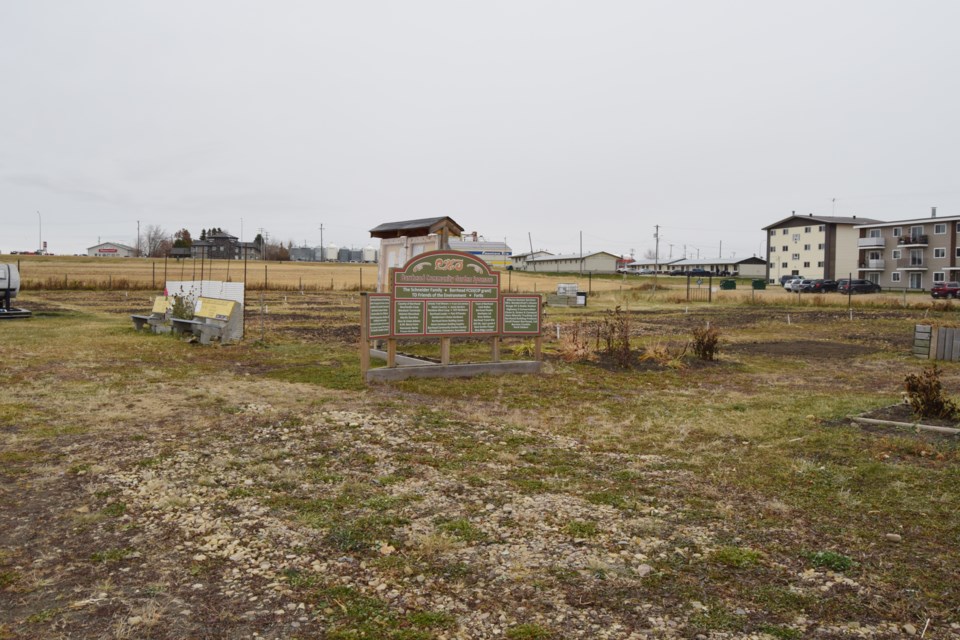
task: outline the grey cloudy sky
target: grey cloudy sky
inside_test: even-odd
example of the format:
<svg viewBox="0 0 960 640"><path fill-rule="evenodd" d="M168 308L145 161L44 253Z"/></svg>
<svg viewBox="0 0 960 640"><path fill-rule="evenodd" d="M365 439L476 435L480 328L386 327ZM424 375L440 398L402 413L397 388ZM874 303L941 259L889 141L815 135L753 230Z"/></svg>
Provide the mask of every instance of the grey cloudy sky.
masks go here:
<svg viewBox="0 0 960 640"><path fill-rule="evenodd" d="M760 228L796 211L890 219L960 213L960 37L960 3L954 0L782 1L587 1L538 0L272 1L8 0L0 4L0 250L34 250L41 232L54 253L77 253L101 239L133 244L137 220L169 230L221 227L249 239L262 227L274 238L318 245L322 223L325 243L362 246L369 242L368 230L381 222L446 215L492 239L507 239L517 253L533 246L559 252L577 252L581 230L585 249L625 253L653 248L653 225L662 225L662 253L700 250L701 256L759 253L766 238Z"/></svg>

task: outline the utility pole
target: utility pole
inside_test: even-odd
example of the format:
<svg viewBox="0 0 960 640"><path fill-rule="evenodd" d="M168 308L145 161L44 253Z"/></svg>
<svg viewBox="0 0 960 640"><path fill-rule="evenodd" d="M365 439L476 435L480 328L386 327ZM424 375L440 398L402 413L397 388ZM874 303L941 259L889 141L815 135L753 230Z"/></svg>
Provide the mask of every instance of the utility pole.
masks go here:
<svg viewBox="0 0 960 640"><path fill-rule="evenodd" d="M579 271L579 275L582 276L583 268L583 256L582 235L582 231L580 231L580 254Z"/></svg>
<svg viewBox="0 0 960 640"><path fill-rule="evenodd" d="M657 278L659 270L659 225L655 225L655 232L654 236L655 240L655 258L654 281L654 291L656 291L657 282Z"/></svg>
<svg viewBox="0 0 960 640"><path fill-rule="evenodd" d="M719 246L718 258L722 258L722 241L721 239Z"/></svg>
<svg viewBox="0 0 960 640"><path fill-rule="evenodd" d="M137 257L142 257L141 248L140 224L139 219L137 222Z"/></svg>
<svg viewBox="0 0 960 640"><path fill-rule="evenodd" d="M533 249L532 240L532 236L531 232L528 232L528 237L530 249L530 253L533 254L534 250Z"/></svg>

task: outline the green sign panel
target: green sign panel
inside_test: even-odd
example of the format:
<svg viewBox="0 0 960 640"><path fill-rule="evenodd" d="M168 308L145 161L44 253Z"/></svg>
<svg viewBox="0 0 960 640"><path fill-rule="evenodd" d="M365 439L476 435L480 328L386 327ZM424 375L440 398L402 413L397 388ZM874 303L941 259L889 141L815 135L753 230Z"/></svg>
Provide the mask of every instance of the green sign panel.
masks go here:
<svg viewBox="0 0 960 640"><path fill-rule="evenodd" d="M395 286L395 298L401 299L497 299L499 290L495 287L457 287L435 286Z"/></svg>
<svg viewBox="0 0 960 640"><path fill-rule="evenodd" d="M472 303L472 322L471 329L473 334L496 334L499 326L499 306L498 301L476 301Z"/></svg>
<svg viewBox="0 0 960 640"><path fill-rule="evenodd" d="M540 297L535 295L500 297L499 274L491 271L486 263L467 253L452 251L436 251L422 254L409 261L403 268L392 270L392 293L368 295L368 334L369 338L429 336L436 337L482 335L540 335Z"/></svg>
<svg viewBox="0 0 960 640"><path fill-rule="evenodd" d="M541 330L540 324L541 314L541 300L539 296L504 296L502 300L503 306L503 323L502 334L520 334L539 335Z"/></svg>
<svg viewBox="0 0 960 640"><path fill-rule="evenodd" d="M450 288L455 293L463 293L459 289L470 287L482 287L499 291L499 274L491 271L488 265L478 258L468 253L453 251L435 251L422 254L412 259L402 268L393 271L393 284L396 288L405 287L421 287ZM460 295L452 295L447 297L467 297ZM402 297L398 291L394 297Z"/></svg>
<svg viewBox="0 0 960 640"><path fill-rule="evenodd" d="M368 306L369 320L368 335L373 338L389 337L390 333L391 299L390 295L380 294L381 295L373 294L368 296Z"/></svg>
<svg viewBox="0 0 960 640"><path fill-rule="evenodd" d="M469 321L470 303L458 301L426 301L427 313L426 333L432 335L469 334Z"/></svg>
<svg viewBox="0 0 960 640"><path fill-rule="evenodd" d="M419 301L404 301L394 300L394 334L398 336L407 335L422 335L425 333L424 318L424 303Z"/></svg>

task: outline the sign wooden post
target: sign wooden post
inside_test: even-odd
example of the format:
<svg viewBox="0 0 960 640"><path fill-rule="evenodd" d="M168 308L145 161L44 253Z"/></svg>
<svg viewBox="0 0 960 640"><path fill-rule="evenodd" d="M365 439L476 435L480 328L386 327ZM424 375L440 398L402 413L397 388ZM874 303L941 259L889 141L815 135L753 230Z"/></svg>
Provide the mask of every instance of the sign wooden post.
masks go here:
<svg viewBox="0 0 960 640"><path fill-rule="evenodd" d="M480 373L537 372L540 368L541 300L540 295L500 295L500 273L492 271L485 262L468 253L442 250L420 254L401 267L390 271L389 293L363 295L361 317L361 350L367 350L367 359L361 358L361 370L365 380L391 380L412 377L473 375ZM451 364L451 343L453 337L486 337L492 340L492 362L460 365ZM432 364L425 360L402 356L398 367L397 340L405 338L440 338L440 365ZM536 338L537 360L501 362L501 339L508 336ZM386 359L389 371L369 368L370 354ZM387 339L387 352L369 351L370 340Z"/></svg>

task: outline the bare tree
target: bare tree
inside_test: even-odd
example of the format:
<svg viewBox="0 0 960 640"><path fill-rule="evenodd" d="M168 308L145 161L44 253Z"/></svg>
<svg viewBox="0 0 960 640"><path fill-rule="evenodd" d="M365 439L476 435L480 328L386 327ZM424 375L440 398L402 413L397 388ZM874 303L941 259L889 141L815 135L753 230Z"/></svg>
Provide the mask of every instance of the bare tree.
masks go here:
<svg viewBox="0 0 960 640"><path fill-rule="evenodd" d="M169 233L158 225L148 225L142 235L143 254L152 257L162 257L164 254L164 248L169 246L172 242Z"/></svg>
<svg viewBox="0 0 960 640"><path fill-rule="evenodd" d="M647 249L644 254L644 259L649 260L654 260L657 258L656 251L653 249Z"/></svg>

